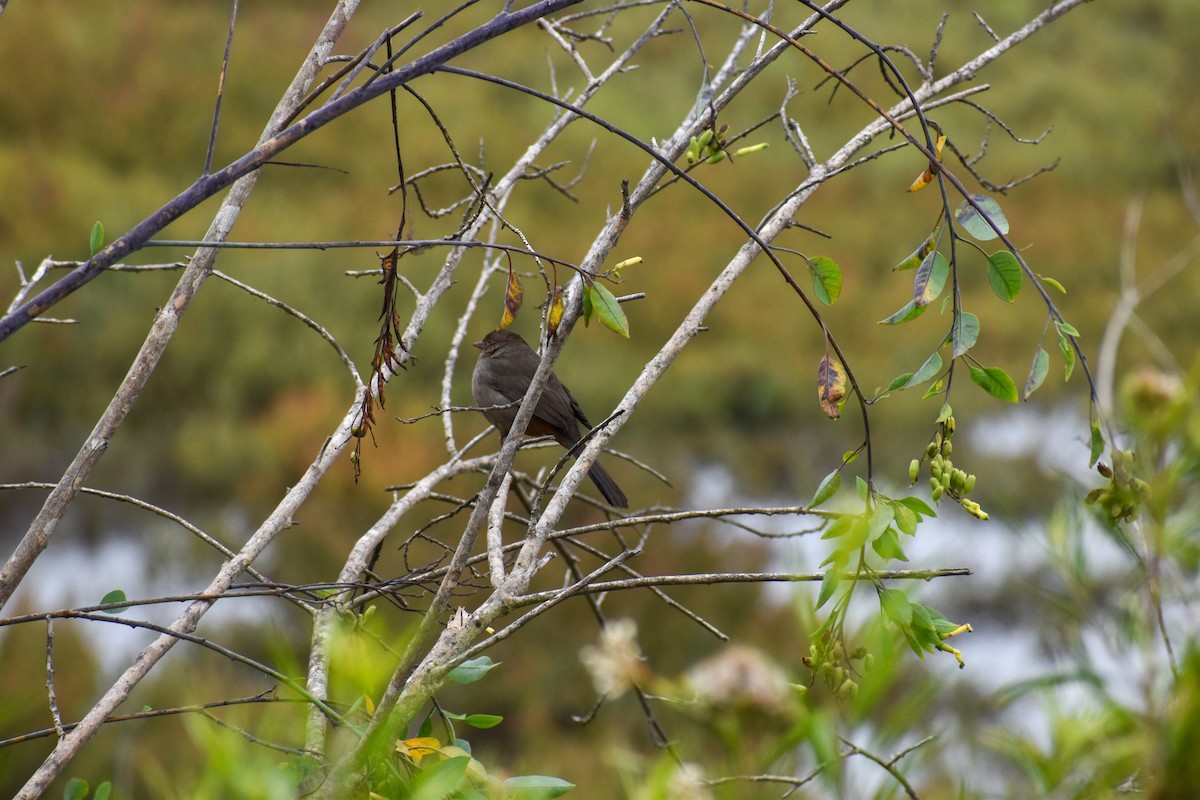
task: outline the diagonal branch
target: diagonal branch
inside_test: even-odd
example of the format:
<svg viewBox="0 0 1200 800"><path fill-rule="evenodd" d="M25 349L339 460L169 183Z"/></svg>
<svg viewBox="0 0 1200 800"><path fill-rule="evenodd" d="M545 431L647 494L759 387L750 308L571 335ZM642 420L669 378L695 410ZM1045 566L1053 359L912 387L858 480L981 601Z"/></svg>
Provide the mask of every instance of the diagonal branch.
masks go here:
<svg viewBox="0 0 1200 800"><path fill-rule="evenodd" d="M111 265L144 246L151 236L202 202L241 178L249 175L302 139L354 109L422 75L429 74L456 57L493 39L546 15L575 4L582 0L541 0L519 10L500 13L490 21L399 68L329 102L304 118L281 130L274 129L255 149L218 171L204 176L140 223L96 254L86 263L0 320L0 342L107 269ZM354 0L343 0L334 16L358 5ZM310 55L304 68L314 70L323 61Z"/></svg>

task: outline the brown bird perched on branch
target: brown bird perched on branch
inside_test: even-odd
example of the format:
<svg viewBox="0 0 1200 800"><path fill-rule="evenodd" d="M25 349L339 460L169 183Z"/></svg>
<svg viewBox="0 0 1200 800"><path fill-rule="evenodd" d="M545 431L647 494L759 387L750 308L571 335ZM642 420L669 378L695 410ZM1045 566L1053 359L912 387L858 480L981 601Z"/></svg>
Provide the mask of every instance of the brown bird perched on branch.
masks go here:
<svg viewBox="0 0 1200 800"><path fill-rule="evenodd" d="M475 401L489 422L497 428L502 437L508 435L517 414L519 401L524 397L541 359L518 334L507 330L496 330L474 344L481 352L472 377L472 388ZM551 436L569 452L581 439L578 423L592 427L575 397L552 372L538 401L533 417L526 430L528 436ZM610 505L623 508L628 506L627 497L599 463L594 463L587 474Z"/></svg>

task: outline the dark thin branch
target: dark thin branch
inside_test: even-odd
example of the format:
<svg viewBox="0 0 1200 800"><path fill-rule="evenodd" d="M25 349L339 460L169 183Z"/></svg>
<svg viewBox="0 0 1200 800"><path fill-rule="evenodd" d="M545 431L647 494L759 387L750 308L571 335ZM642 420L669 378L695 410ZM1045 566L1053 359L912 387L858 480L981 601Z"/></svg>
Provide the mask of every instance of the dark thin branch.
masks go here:
<svg viewBox="0 0 1200 800"><path fill-rule="evenodd" d="M163 206L93 256L89 261L0 320L0 342L104 272L108 267L144 246L151 237L170 223L243 176L255 171L297 142L354 109L420 76L435 72L454 58L508 32L556 11L577 4L581 0L542 0L510 13L504 13L386 75L327 103L307 116L275 134L260 145L220 170L202 177Z"/></svg>
<svg viewBox="0 0 1200 800"><path fill-rule="evenodd" d="M204 712L210 709L249 704L268 703L301 703L307 701L297 698L285 698L277 697L274 688L265 692L249 697L217 701L201 704L160 709L152 709L126 714L110 716L105 723L124 722L164 717L188 713ZM51 736L57 733L56 728L47 728L0 740L0 749ZM65 723L62 727L62 732L69 732L75 729L79 723ZM297 751L320 758L322 754L309 751Z"/></svg>
<svg viewBox="0 0 1200 800"><path fill-rule="evenodd" d="M807 573L745 573L734 572L730 573L705 573L681 575L649 576L591 583L577 592L604 592L651 587L713 585L731 583L820 582L825 576L823 572ZM944 568L924 570L881 570L868 576L852 573L843 576L843 580L876 582L882 580L929 580L942 577L964 577L972 574L969 568ZM513 599L512 606L522 606L548 602L564 590L560 589L533 593Z"/></svg>
<svg viewBox="0 0 1200 800"><path fill-rule="evenodd" d="M238 15L239 0L232 0L226 40L218 82L217 94L209 140L202 172L203 175L208 175L211 169L223 99L225 85L232 46L234 32Z"/></svg>
<svg viewBox="0 0 1200 800"><path fill-rule="evenodd" d="M144 629L202 646L238 663L248 666L280 682L320 709L333 721L339 723L343 721L340 715L319 698L314 696L298 681L264 664L198 635L187 633L146 621L116 616L116 610L130 603L106 604L118 607L111 613L95 613L70 609L47 614L35 615L47 619L78 619L122 625L136 629ZM10 620L0 620L0 625L8 624Z"/></svg>

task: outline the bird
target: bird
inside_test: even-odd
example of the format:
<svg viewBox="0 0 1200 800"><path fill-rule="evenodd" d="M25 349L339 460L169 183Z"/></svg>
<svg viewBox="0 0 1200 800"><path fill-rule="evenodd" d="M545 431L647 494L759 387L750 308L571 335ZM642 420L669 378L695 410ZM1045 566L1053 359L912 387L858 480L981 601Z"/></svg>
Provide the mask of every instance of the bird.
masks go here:
<svg viewBox="0 0 1200 800"><path fill-rule="evenodd" d="M502 437L508 435L517 414L519 402L523 399L539 365L540 358L521 336L511 331L502 329L490 332L480 341L473 343L481 351L472 376L472 389L475 402L489 422L496 427ZM533 417L525 431L528 436L551 436L569 451L581 440L579 424L591 425L577 400L552 372L537 403ZM588 474L609 505L622 508L628 507L627 497L609 474L598 462L594 462Z"/></svg>

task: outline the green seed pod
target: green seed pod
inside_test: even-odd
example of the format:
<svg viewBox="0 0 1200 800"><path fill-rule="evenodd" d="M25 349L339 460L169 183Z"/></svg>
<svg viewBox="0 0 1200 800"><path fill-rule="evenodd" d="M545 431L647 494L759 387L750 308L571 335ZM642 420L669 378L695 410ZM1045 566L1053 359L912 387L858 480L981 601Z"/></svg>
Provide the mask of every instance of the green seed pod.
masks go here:
<svg viewBox="0 0 1200 800"><path fill-rule="evenodd" d="M769 144L765 142L740 148L734 152L734 156L741 157L769 148Z"/></svg>
<svg viewBox="0 0 1200 800"><path fill-rule="evenodd" d="M915 483L919 477L920 467L920 461L917 459L912 459L909 466L908 475L911 483Z"/></svg>
<svg viewBox="0 0 1200 800"><path fill-rule="evenodd" d="M925 454L925 458L930 459L936 455L938 451L938 445L934 442L930 442L926 449Z"/></svg>
<svg viewBox="0 0 1200 800"><path fill-rule="evenodd" d="M944 492L943 486L940 483L935 485L932 491L932 499L935 503L940 500Z"/></svg>
<svg viewBox="0 0 1200 800"><path fill-rule="evenodd" d="M941 449L941 453L945 456L950 456L952 452L953 448L952 442L947 438L943 443Z"/></svg>
<svg viewBox="0 0 1200 800"><path fill-rule="evenodd" d="M975 486L976 482L976 476L973 474L968 474L965 479L962 491L965 494L969 494Z"/></svg>

